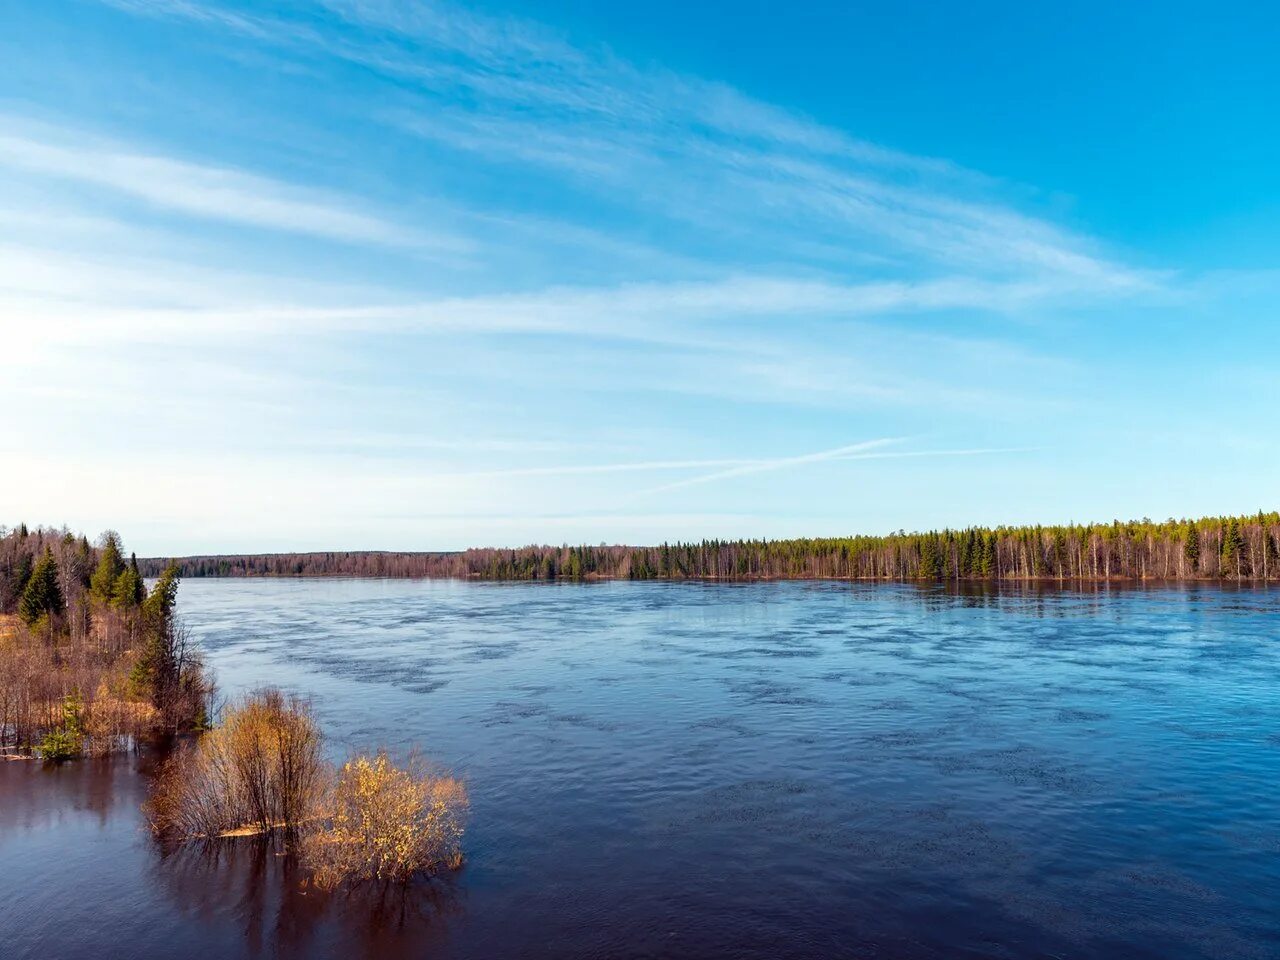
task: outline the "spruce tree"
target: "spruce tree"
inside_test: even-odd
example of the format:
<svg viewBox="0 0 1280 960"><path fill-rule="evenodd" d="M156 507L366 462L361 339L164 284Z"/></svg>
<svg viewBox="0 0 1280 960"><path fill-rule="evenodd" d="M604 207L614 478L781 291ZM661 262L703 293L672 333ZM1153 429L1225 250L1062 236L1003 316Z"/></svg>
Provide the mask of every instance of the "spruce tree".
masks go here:
<svg viewBox="0 0 1280 960"><path fill-rule="evenodd" d="M58 579L58 571L57 564L50 549L46 547L45 552L34 568L23 592L19 605L19 615L29 625L33 625L43 617L60 615L65 610L65 603Z"/></svg>
<svg viewBox="0 0 1280 960"><path fill-rule="evenodd" d="M145 585L139 570L135 554L131 554L129 566L119 575L113 588L112 599L112 604L120 608L139 607L144 601L146 597Z"/></svg>
<svg viewBox="0 0 1280 960"><path fill-rule="evenodd" d="M990 533L984 538L980 564L980 571L983 577L990 578L996 574L997 562L997 541L994 533Z"/></svg>
<svg viewBox="0 0 1280 960"><path fill-rule="evenodd" d="M173 687L179 680L179 664L177 660L175 645L177 638L173 615L179 581L178 567L172 563L164 572L144 600L141 607L144 637L142 654L130 675L130 681L136 695L145 696L158 709L163 710Z"/></svg>
<svg viewBox="0 0 1280 960"><path fill-rule="evenodd" d="M125 569L118 535L111 531L103 533L101 552L97 567L90 580L90 592L95 598L104 603L112 601L116 582Z"/></svg>
<svg viewBox="0 0 1280 960"><path fill-rule="evenodd" d="M13 575L12 592L6 600L13 598L20 598L28 583L33 569L33 563L32 554L24 553L18 558Z"/></svg>
<svg viewBox="0 0 1280 960"><path fill-rule="evenodd" d="M167 628L171 620L180 578L177 564L171 564L162 574L142 603L143 613L150 626L155 629Z"/></svg>
<svg viewBox="0 0 1280 960"><path fill-rule="evenodd" d="M82 535L78 542L75 557L75 578L83 588L87 589L90 585L90 580L94 567L92 547L86 537Z"/></svg>
<svg viewBox="0 0 1280 960"><path fill-rule="evenodd" d="M1245 546L1245 541L1238 522L1235 518L1231 518L1223 535L1221 552L1222 568L1223 573L1233 573L1240 576L1243 572L1243 562Z"/></svg>
<svg viewBox="0 0 1280 960"><path fill-rule="evenodd" d="M1184 556L1189 563L1192 571L1198 571L1200 555L1200 540L1196 525L1192 523L1188 528L1183 545Z"/></svg>
<svg viewBox="0 0 1280 960"><path fill-rule="evenodd" d="M111 597L111 605L121 609L127 609L139 606L145 594L143 583L136 567L125 569L116 580Z"/></svg>
<svg viewBox="0 0 1280 960"><path fill-rule="evenodd" d="M943 562L939 543L934 535L925 535L920 542L920 556L918 576L923 579L940 579L943 569Z"/></svg>

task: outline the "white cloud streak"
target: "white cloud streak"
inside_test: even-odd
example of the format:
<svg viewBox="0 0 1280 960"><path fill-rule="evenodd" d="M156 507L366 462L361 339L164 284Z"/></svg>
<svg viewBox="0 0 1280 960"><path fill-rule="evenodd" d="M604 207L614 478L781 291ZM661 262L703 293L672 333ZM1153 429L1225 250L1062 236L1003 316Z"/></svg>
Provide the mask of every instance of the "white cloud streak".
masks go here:
<svg viewBox="0 0 1280 960"><path fill-rule="evenodd" d="M469 542L471 517L500 538L537 536L539 515L611 524L617 497L665 495L663 517L688 516L682 492L705 490L754 524L816 510L841 518L851 506L834 485L797 499L802 484L734 482L849 461L1009 454L1000 434L1067 399L1075 416L1103 392L1076 367L1072 323L1116 323L1115 307L1177 296L1167 276L1129 266L1121 253L1037 211L1034 194L936 158L897 152L711 81L627 61L524 20L487 17L460 5L406 0L332 0L270 7L213 0L105 0L131 15L174 18L198 69L234 61L236 80L210 112L234 126L209 154L193 149L169 111L209 99L212 86L182 79L129 112L107 111L41 123L38 103L0 119L0 328L17 363L0 385L4 407L32 411L5 441L15 470L1 499L55 512L63 502L88 504L84 524L159 521L175 536L218 535L226 517L300 541L326 516L348 546L366 546L377 529L426 547ZM134 504L71 489L88 461ZM778 458L733 455L793 442L815 448L851 435L882 438ZM424 509L458 522L406 532L385 517ZM893 438L929 434L955 448L913 451ZM52 485L39 454L52 444L64 474ZM269 76L273 93L260 104L244 93ZM90 432L83 411L101 408L113 414ZM892 505L900 491L882 488L867 501ZM518 437L582 438L581 447Z"/></svg>
<svg viewBox="0 0 1280 960"><path fill-rule="evenodd" d="M456 257L466 252L470 245L458 238L428 234L360 211L351 202L236 169L188 162L154 154L140 153L109 144L85 142L83 132L44 129L44 138L7 131L18 125L13 118L0 116L0 165L42 177L76 181L130 196L156 208L194 217L350 243L404 247Z"/></svg>
<svg viewBox="0 0 1280 960"><path fill-rule="evenodd" d="M388 83L388 105L377 114L395 128L457 151L481 167L533 176L538 170L617 212L630 208L622 228L659 218L681 230L676 246L718 245L722 256L797 260L840 272L870 256L896 271L963 269L977 275L1069 279L1079 289L1110 292L1152 287L1160 278L1116 263L1093 242L1004 203L1001 183L935 158L915 156L872 144L714 82L630 63L603 49L576 47L543 26L523 19L489 17L449 3L378 0L324 0L319 4L340 20L251 14L187 0L113 3L138 13L192 20L274 48L286 56L324 56L359 64Z"/></svg>
<svg viewBox="0 0 1280 960"><path fill-rule="evenodd" d="M736 466L654 487L641 492L646 495L667 492L692 486L706 484L744 476L787 469L814 463L844 458L872 449L900 442L902 438L882 438L841 446L821 451L796 456L767 459Z"/></svg>
<svg viewBox="0 0 1280 960"><path fill-rule="evenodd" d="M737 467L686 479L643 490L638 495L645 496L752 474L792 468L818 462L944 457L963 457L1028 452L1038 448L1029 447L976 448L909 451L867 452L877 447L903 442L903 438L885 438L798 456L748 461Z"/></svg>
<svg viewBox="0 0 1280 960"><path fill-rule="evenodd" d="M0 245L0 322L41 320L23 335L47 343L126 342L195 342L319 333L427 332L477 335L532 334L731 350L745 342L743 324L759 321L779 334L798 319L842 321L960 309L1010 314L1029 307L1088 302L1070 283L1051 280L1001 282L961 276L919 281L849 283L767 276L739 275L711 281L621 284L609 287L552 287L531 293L489 294L410 301L369 302L374 293L318 281L310 284L151 259L125 260L108 256L67 255L55 249Z"/></svg>

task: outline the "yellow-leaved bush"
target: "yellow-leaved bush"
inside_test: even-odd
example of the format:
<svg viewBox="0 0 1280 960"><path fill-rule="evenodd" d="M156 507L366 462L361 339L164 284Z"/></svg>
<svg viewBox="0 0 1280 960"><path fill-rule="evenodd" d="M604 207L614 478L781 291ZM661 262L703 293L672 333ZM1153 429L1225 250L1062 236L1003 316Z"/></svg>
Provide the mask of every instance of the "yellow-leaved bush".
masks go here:
<svg viewBox="0 0 1280 960"><path fill-rule="evenodd" d="M464 783L453 777L434 773L414 757L405 768L394 765L383 750L373 755L358 755L341 766L334 784L327 825L306 833L302 846L304 860L312 870L316 884L324 888L359 882L404 882L415 875L457 868L461 863L461 840L469 804Z"/></svg>
<svg viewBox="0 0 1280 960"><path fill-rule="evenodd" d="M325 889L368 882L404 883L417 875L432 874L462 865L461 840L469 805L465 785L456 778L429 768L416 754L400 767L384 752L355 755L336 771L322 759L320 732L306 701L269 688L251 693L229 708L220 724L171 756L157 779L146 810L156 835L172 840L216 840L251 834L281 834L297 850L317 885Z"/></svg>

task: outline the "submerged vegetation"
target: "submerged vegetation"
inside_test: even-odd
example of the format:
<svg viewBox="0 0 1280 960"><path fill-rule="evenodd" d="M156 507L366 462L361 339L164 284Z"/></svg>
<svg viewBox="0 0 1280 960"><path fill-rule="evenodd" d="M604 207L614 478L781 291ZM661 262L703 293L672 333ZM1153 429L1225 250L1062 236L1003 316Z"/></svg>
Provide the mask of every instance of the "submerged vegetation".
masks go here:
<svg viewBox="0 0 1280 960"><path fill-rule="evenodd" d="M367 882L399 883L459 865L468 794L460 780L433 772L416 759L397 767L384 752L355 755L336 771L323 757L321 734L308 702L275 689L262 689L225 708L219 724L212 726L214 684L175 611L180 572L166 565L148 591L139 562L125 559L119 535L108 530L93 547L83 535L24 526L0 531L0 752L54 762L136 748L144 738L158 734L197 734L178 738L155 781L145 812L156 834L170 840L214 840L242 835L281 836L324 889Z"/></svg>
<svg viewBox="0 0 1280 960"><path fill-rule="evenodd" d="M316 885L328 889L344 884L371 882L405 883L417 875L458 868L462 863L461 842L469 803L464 783L453 777L434 773L414 757L403 768L393 764L384 751L371 756L359 753L341 767L325 805L325 816L319 828L305 832L302 846L303 860L313 870Z"/></svg>
<svg viewBox="0 0 1280 960"><path fill-rule="evenodd" d="M413 757L403 768L392 763L385 752L355 755L336 772L322 758L320 733L307 702L271 688L250 694L226 710L221 724L168 758L145 811L154 832L167 840L208 842L238 836L279 834L296 853L318 887L328 889L371 882L405 883L417 876L460 867L462 834L468 803L465 787L458 779L434 773Z"/></svg>
<svg viewBox="0 0 1280 960"><path fill-rule="evenodd" d="M683 579L740 580L767 579L970 580L1010 581L1163 580L1280 580L1280 512L1253 515L1055 526L976 527L918 533L784 540L711 540L646 547L618 546L528 546L516 549L473 549L452 553L346 552L190 557L176 561L181 574L188 577L303 576L448 577L502 580ZM161 571L168 561L142 561L144 571Z"/></svg>
<svg viewBox="0 0 1280 960"><path fill-rule="evenodd" d="M175 567L164 570L148 592L135 559L125 560L119 536L108 530L95 545L68 532L18 527L11 531L0 530L0 749L18 755L38 755L52 762L132 748L147 735L180 733L199 728L207 718L214 687L174 610L179 575Z"/></svg>
<svg viewBox="0 0 1280 960"><path fill-rule="evenodd" d="M307 703L274 690L264 690L226 709L221 723L192 743L183 744L165 761L146 811L156 833L180 839L220 837L234 832L269 833L277 828L291 834L318 813L322 794L324 766L320 751L321 737Z"/></svg>

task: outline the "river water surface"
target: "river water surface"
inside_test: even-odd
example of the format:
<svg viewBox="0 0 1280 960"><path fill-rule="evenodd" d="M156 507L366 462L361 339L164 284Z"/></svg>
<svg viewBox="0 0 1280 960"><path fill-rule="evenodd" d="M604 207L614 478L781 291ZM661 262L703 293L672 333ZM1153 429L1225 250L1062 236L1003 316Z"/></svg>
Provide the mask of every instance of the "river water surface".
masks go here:
<svg viewBox="0 0 1280 960"><path fill-rule="evenodd" d="M0 764L0 954L7 958L216 957L995 957L1276 958L1280 950L1280 592L1218 588L960 593L931 588L824 583L523 585L361 580L192 580L181 585L180 610L203 645L227 696L269 682L311 695L335 757L355 747L418 748L466 778L473 802L464 868L453 878L389 900L323 896L303 889L289 859L244 841L214 855L160 851L141 828L147 757L44 768L31 762Z"/></svg>

